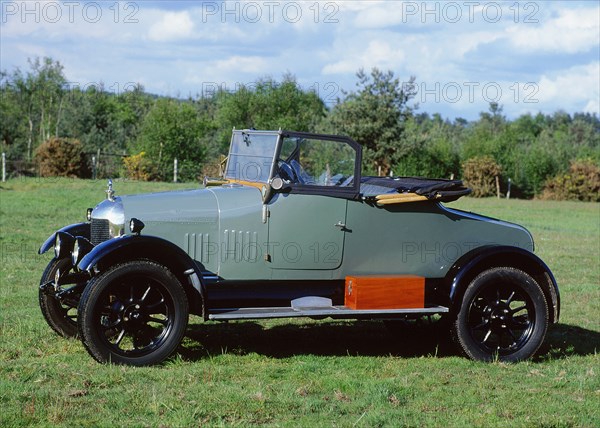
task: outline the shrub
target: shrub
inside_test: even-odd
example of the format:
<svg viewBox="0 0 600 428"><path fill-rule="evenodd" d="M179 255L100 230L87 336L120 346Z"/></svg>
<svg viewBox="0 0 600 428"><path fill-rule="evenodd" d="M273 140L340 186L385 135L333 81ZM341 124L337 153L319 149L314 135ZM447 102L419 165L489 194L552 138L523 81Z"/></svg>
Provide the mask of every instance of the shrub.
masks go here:
<svg viewBox="0 0 600 428"><path fill-rule="evenodd" d="M519 156L515 155L514 166L510 172L505 167L503 170L504 174L512 178L513 182L513 195L520 197L526 197L530 198L541 193L546 180L554 176L559 170L560 164L550 150L537 144L532 146L525 150L519 151Z"/></svg>
<svg viewBox="0 0 600 428"><path fill-rule="evenodd" d="M496 179L501 173L501 168L491 156L483 156L481 157L475 157L468 160L463 163L463 178L465 185L472 189L472 195L475 197L483 197L496 195Z"/></svg>
<svg viewBox="0 0 600 428"><path fill-rule="evenodd" d="M596 202L600 202L600 167L590 159L578 160L571 163L568 173L555 176L546 182L544 189L541 195L541 199L558 200L575 200Z"/></svg>
<svg viewBox="0 0 600 428"><path fill-rule="evenodd" d="M132 180L149 181L157 178L156 169L149 159L146 158L146 153L143 151L138 154L123 158L123 162L126 172L127 177Z"/></svg>
<svg viewBox="0 0 600 428"><path fill-rule="evenodd" d="M63 138L50 138L44 142L36 149L35 156L35 160L39 167L40 176L45 177L54 177L58 176L67 177L72 177L89 178L91 174L83 149L82 145L78 140Z"/></svg>

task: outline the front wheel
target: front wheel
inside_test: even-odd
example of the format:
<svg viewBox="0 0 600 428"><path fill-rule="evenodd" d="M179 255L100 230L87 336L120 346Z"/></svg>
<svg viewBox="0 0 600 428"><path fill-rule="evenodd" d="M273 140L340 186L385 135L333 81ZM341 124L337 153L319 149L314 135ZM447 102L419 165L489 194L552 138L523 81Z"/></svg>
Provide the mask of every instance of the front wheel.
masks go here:
<svg viewBox="0 0 600 428"><path fill-rule="evenodd" d="M189 310L185 291L176 277L164 267L151 261L141 260L118 265L90 281L81 298L79 306L79 331L84 345L93 358L100 362L142 366L160 363L172 354L181 341L187 326Z"/></svg>
<svg viewBox="0 0 600 428"><path fill-rule="evenodd" d="M532 277L520 270L507 267L500 267L487 270L479 274L467 287L460 310L454 323L454 335L462 351L473 360L513 362L525 360L533 356L542 344L548 327L549 313L545 297L540 287Z"/></svg>
<svg viewBox="0 0 600 428"><path fill-rule="evenodd" d="M72 338L76 337L78 333L77 324L77 310L79 293L71 293L67 298L60 300L54 296L44 293L40 288L39 295L39 306L44 317L49 326L58 334L66 338ZM55 259L50 261L43 273L40 281L40 285L44 284L54 279L59 269L61 277L70 272L72 267L70 258Z"/></svg>

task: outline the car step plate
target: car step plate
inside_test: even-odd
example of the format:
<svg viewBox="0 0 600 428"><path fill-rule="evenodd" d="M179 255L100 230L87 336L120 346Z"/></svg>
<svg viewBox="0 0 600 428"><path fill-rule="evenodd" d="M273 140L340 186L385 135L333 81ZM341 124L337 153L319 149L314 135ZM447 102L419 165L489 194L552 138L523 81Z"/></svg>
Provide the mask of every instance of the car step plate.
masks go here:
<svg viewBox="0 0 600 428"><path fill-rule="evenodd" d="M300 308L284 307L248 308L238 308L216 309L211 310L208 318L211 320L232 320L255 319L280 318L299 317L321 317L344 318L367 318L371 317L376 318L384 318L388 316L413 315L445 313L449 311L447 307L439 306L425 308L403 309L384 309L380 310L372 309L355 310L344 306L331 306L329 307L304 307Z"/></svg>

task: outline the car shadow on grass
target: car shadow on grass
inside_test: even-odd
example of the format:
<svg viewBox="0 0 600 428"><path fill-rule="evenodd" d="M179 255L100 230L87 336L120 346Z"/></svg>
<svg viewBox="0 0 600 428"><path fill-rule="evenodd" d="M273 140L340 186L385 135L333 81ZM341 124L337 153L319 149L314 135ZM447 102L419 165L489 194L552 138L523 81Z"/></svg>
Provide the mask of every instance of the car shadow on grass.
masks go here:
<svg viewBox="0 0 600 428"><path fill-rule="evenodd" d="M413 326L389 330L381 321L344 321L293 323L270 324L251 321L242 322L190 324L183 346L179 348L179 355L186 360L196 360L211 356L222 354L245 355L254 353L275 358L284 358L299 355L332 356L394 356L408 358L435 356L439 358L459 355L447 331L437 326ZM600 333L577 326L562 324L551 325L545 341L534 360L540 362L565 358L576 355L592 355L600 351Z"/></svg>
<svg viewBox="0 0 600 428"><path fill-rule="evenodd" d="M549 327L545 341L534 361L545 361L555 359L560 359L572 356L581 356L597 354L600 350L600 332L587 329L577 326L559 323Z"/></svg>
<svg viewBox="0 0 600 428"><path fill-rule="evenodd" d="M225 353L240 355L254 353L276 358L283 358L298 355L339 356L349 355L354 356L393 356L408 357L431 356L435 355L440 357L454 355L450 341L431 326L408 328L390 332L381 321L327 322L315 322L266 325L257 322L247 321L244 322L191 324L187 333L188 339L179 350L180 355L185 359L195 360L210 355Z"/></svg>

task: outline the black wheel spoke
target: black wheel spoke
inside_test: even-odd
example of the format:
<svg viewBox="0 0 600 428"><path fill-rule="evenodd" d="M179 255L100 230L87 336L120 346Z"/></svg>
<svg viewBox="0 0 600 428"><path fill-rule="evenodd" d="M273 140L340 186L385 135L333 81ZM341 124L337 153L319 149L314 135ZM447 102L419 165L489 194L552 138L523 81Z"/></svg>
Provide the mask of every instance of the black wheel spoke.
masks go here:
<svg viewBox="0 0 600 428"><path fill-rule="evenodd" d="M513 340L512 345L511 343L510 347L514 346L518 339L514 334L512 330L510 329L506 329L507 332Z"/></svg>
<svg viewBox="0 0 600 428"><path fill-rule="evenodd" d="M160 330L149 325L144 325L137 331L134 338L133 343L135 349L143 349L154 344L156 339L161 335L164 329L160 329Z"/></svg>
<svg viewBox="0 0 600 428"><path fill-rule="evenodd" d="M489 339L492 333L492 329L490 328L485 335L481 343L486 343Z"/></svg>
<svg viewBox="0 0 600 428"><path fill-rule="evenodd" d="M511 267L495 267L484 271L474 278L465 291L463 302L455 324L457 338L464 353L475 360L492 361L496 358L502 361L515 362L529 358L537 351L542 343L548 323L549 315L548 307L541 286L527 272Z"/></svg>
<svg viewBox="0 0 600 428"><path fill-rule="evenodd" d="M81 295L78 290L83 284L64 284L61 288L60 299L52 295L47 294L41 290L39 292L39 300L40 308L45 319L48 324L55 332L64 337L70 338L78 336L77 315L77 309ZM40 280L40 284L44 284L55 279L57 268L61 273L60 278L63 279L72 273L71 258L55 259L49 262Z"/></svg>
<svg viewBox="0 0 600 428"><path fill-rule="evenodd" d="M123 339L125 335L125 330L123 327L119 333L116 340L115 340L114 344L117 346L119 346L119 345Z"/></svg>
<svg viewBox="0 0 600 428"><path fill-rule="evenodd" d="M526 328L530 323L529 319L524 315L524 316L512 318L512 325L516 327Z"/></svg>
<svg viewBox="0 0 600 428"><path fill-rule="evenodd" d="M149 260L138 260L117 265L94 277L83 293L80 305L81 310L80 327L83 337L83 343L90 354L98 361L132 365L148 365L161 362L173 352L183 337L188 320L189 308L185 291L181 284L173 274L163 266Z"/></svg>
<svg viewBox="0 0 600 428"><path fill-rule="evenodd" d="M482 309L491 305L494 301L493 297L488 296L484 294L481 294L476 301L477 302L477 306Z"/></svg>
<svg viewBox="0 0 600 428"><path fill-rule="evenodd" d="M527 306L525 305L518 307L514 309L511 309L510 312L513 315L527 308Z"/></svg>
<svg viewBox="0 0 600 428"><path fill-rule="evenodd" d="M484 312L486 306L487 306L486 304L479 301L475 301L473 305L473 310L474 308L477 312L482 313Z"/></svg>
<svg viewBox="0 0 600 428"><path fill-rule="evenodd" d="M148 286L147 288L140 299L141 302L144 302L148 295L151 290L151 286Z"/></svg>
<svg viewBox="0 0 600 428"><path fill-rule="evenodd" d="M160 298L162 299L156 303L152 304L146 306L146 309L150 311L154 311L154 310L162 305L164 306L165 303L164 298ZM166 310L166 305L165 308Z"/></svg>
<svg viewBox="0 0 600 428"><path fill-rule="evenodd" d="M488 326L489 324L490 323L486 320L483 320L481 323L471 328L474 330L480 330Z"/></svg>
<svg viewBox="0 0 600 428"><path fill-rule="evenodd" d="M155 322L165 326L168 324L168 320L164 319L160 319L155 317L150 317L149 316L148 321L153 322Z"/></svg>
<svg viewBox="0 0 600 428"><path fill-rule="evenodd" d="M512 300L515 295L515 291L512 291L508 298L507 299L505 303L507 304L505 305L510 305L510 304Z"/></svg>

